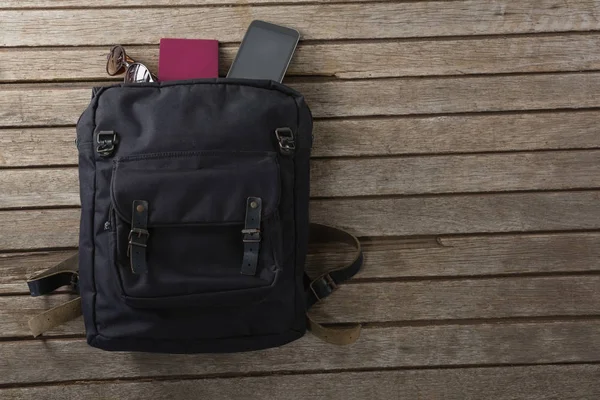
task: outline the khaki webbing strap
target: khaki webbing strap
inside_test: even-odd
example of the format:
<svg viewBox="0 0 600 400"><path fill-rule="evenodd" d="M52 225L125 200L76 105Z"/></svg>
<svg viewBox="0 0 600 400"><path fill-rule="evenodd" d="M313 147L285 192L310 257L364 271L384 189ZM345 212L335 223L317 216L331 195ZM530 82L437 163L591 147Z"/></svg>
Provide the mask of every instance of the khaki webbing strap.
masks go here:
<svg viewBox="0 0 600 400"><path fill-rule="evenodd" d="M353 246L355 249L353 260L349 263L327 273L321 275L315 279L307 278L306 303L306 309L309 310L313 305L327 297L337 289L338 285L354 276L362 267L363 259L363 255L361 245L358 239L353 235L345 231L325 225L315 224L310 224L310 241L316 243L344 243ZM350 327L338 328L324 327L313 320L307 313L307 318L308 328L313 334L326 342L338 345L345 345L353 343L360 337L361 325L355 325Z"/></svg>
<svg viewBox="0 0 600 400"><path fill-rule="evenodd" d="M313 320L307 313L308 330L310 330L313 335L326 342L336 345L348 345L354 343L360 336L361 330L361 326L360 324L349 327L340 328L326 327Z"/></svg>
<svg viewBox="0 0 600 400"><path fill-rule="evenodd" d="M69 284L74 292L78 292L78 266L79 260L77 253L60 263L31 278L27 281L31 294L34 297L50 293L58 288ZM82 314L81 303L81 297L77 298L46 311L31 318L28 322L28 324L35 338L43 333L64 323L76 318Z"/></svg>
<svg viewBox="0 0 600 400"><path fill-rule="evenodd" d="M34 337L36 337L49 330L67 322L78 317L82 314L81 303L81 298L77 296L77 298L62 304L35 316L31 318L28 322L29 327Z"/></svg>

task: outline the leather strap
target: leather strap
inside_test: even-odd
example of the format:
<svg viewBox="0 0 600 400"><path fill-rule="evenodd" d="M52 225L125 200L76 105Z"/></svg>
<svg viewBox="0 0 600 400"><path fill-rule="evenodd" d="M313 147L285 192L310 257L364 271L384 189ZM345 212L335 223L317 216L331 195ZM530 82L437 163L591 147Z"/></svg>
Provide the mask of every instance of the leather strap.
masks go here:
<svg viewBox="0 0 600 400"><path fill-rule="evenodd" d="M130 258L131 271L135 274L142 274L147 273L148 269L146 255L146 250L149 236L148 227L148 202L141 200L134 200L132 206L132 220L131 224L132 228L129 234L128 254Z"/></svg>
<svg viewBox="0 0 600 400"><path fill-rule="evenodd" d="M354 256L352 261L345 265L332 271L323 274L312 280L306 275L306 307L307 311L315 304L332 294L338 287L343 282L354 276L361 269L363 262L363 255L361 245L358 239L353 235L345 231L325 225L317 224L310 224L310 241L313 243L343 243L351 245L355 248ZM338 345L342 345L354 343L360 337L361 326L357 325L347 328L335 328L325 327L319 324L310 317L307 312L308 327L314 335L327 342Z"/></svg>
<svg viewBox="0 0 600 400"><path fill-rule="evenodd" d="M256 273L260 248L261 234L260 230L262 207L262 199L258 197L248 197L247 201L245 223L244 229L242 230L244 247L243 257L241 269L241 274L245 275L254 276Z"/></svg>
<svg viewBox="0 0 600 400"><path fill-rule="evenodd" d="M35 297L47 294L52 292L58 288L64 286L69 285L76 291L78 291L78 265L79 259L77 253L67 259L51 268L41 273L30 278L27 282L31 296Z"/></svg>
<svg viewBox="0 0 600 400"><path fill-rule="evenodd" d="M82 314L81 303L81 296L48 310L29 319L28 324L33 336L36 337L47 331L78 317Z"/></svg>

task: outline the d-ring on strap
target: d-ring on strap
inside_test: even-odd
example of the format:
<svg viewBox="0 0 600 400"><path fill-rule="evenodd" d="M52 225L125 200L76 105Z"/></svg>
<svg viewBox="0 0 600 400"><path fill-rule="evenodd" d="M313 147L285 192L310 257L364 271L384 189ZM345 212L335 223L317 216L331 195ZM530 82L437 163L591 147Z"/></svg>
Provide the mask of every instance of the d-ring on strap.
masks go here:
<svg viewBox="0 0 600 400"><path fill-rule="evenodd" d="M337 289L338 285L354 276L361 269L363 262L363 254L359 240L354 236L349 233L339 229L324 225L316 224L310 224L310 241L314 243L330 243L339 242L351 245L355 248L353 260L349 263L337 269L321 275L315 279L311 280L307 279L306 298L306 307L307 311L316 303L324 299ZM307 312L307 317L308 327L314 335L329 343L340 345L350 344L355 342L360 337L361 326L357 325L347 328L331 328L322 326L312 319Z"/></svg>

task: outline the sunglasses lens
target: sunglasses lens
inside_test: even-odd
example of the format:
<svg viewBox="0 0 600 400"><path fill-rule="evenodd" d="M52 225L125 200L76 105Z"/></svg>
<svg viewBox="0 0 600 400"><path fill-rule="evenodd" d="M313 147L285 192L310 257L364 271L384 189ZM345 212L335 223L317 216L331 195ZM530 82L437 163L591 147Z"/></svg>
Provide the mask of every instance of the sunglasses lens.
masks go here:
<svg viewBox="0 0 600 400"><path fill-rule="evenodd" d="M150 82L154 82L155 80L148 68L142 64L138 63L134 63L128 67L126 72L124 81L127 83L135 83Z"/></svg>
<svg viewBox="0 0 600 400"><path fill-rule="evenodd" d="M111 76L117 75L123 71L124 65L125 52L122 46L114 46L110 51L107 57L107 73Z"/></svg>

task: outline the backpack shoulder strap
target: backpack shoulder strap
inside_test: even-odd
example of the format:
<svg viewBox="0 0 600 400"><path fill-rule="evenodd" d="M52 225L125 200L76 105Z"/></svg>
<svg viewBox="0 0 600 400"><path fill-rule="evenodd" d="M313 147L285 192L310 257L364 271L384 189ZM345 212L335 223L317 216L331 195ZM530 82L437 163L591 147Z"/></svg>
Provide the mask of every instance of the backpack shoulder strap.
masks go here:
<svg viewBox="0 0 600 400"><path fill-rule="evenodd" d="M31 278L27 281L31 296L35 297L47 294L52 292L60 287L68 285L76 292L78 292L78 255L77 253L60 263ZM78 297L72 300L55 307L31 318L28 322L30 329L35 337L49 330L81 315L81 299Z"/></svg>
<svg viewBox="0 0 600 400"><path fill-rule="evenodd" d="M307 311L315 304L321 301L333 293L341 283L350 279L362 268L364 258L361 245L357 237L343 230L328 226L314 223L310 225L310 242L322 244L325 243L343 243L354 247L354 255L351 262L336 269L323 274L314 279L310 279L306 273L305 275L306 309ZM353 343L359 338L361 329L360 325L344 328L336 328L326 327L313 320L307 312L308 328L314 335L327 342L339 345L344 345Z"/></svg>

